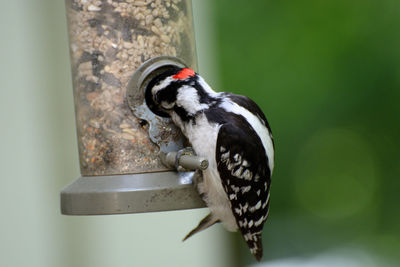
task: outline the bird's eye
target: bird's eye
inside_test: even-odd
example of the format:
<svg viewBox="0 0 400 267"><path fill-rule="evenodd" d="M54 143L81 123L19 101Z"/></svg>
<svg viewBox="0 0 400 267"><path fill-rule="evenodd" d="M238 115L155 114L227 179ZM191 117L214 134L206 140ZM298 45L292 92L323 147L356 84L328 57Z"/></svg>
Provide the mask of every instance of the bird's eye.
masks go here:
<svg viewBox="0 0 400 267"><path fill-rule="evenodd" d="M152 99L154 102L155 103L159 103L159 95L157 92L156 94L152 94Z"/></svg>

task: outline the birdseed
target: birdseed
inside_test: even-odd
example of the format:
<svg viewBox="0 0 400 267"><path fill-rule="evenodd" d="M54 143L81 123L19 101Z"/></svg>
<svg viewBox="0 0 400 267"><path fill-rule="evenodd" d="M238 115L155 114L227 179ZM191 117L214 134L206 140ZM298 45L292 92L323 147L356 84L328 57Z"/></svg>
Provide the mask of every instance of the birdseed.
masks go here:
<svg viewBox="0 0 400 267"><path fill-rule="evenodd" d="M166 55L180 57L190 66L196 66L195 48L193 31L191 1L187 0L153 0L149 1L119 0L66 0L66 6L68 23L77 130L81 171L82 175L105 175L162 171L166 169L158 158L158 147L151 142L148 136L147 125L134 117L126 102L125 95L127 85L134 71L145 61L156 56Z"/></svg>

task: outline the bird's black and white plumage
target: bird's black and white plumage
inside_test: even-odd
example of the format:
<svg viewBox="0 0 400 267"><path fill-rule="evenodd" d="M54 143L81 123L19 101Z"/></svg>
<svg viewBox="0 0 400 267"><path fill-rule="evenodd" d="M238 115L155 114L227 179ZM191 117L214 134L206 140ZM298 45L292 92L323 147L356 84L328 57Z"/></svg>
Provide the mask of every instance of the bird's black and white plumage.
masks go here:
<svg viewBox="0 0 400 267"><path fill-rule="evenodd" d="M207 158L210 166L203 173L203 179L196 186L210 210L210 214L200 222L198 226L187 235L185 239L217 222L221 222L227 230L232 231L239 229L242 235L256 259L261 260L262 253L261 231L268 216L271 179L274 163L274 145L270 127L265 116L259 107L253 101L246 97L229 93L218 93L212 90L203 78L190 69L171 68L159 75L149 82L146 92L146 100L149 107L159 115L164 116L170 116L175 124L180 128L191 144L197 155Z"/></svg>

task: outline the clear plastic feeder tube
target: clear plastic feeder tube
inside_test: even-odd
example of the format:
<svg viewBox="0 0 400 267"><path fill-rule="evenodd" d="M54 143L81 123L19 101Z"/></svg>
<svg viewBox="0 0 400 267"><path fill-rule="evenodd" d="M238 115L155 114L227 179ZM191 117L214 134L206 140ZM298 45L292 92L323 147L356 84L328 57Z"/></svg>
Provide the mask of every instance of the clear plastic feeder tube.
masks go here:
<svg viewBox="0 0 400 267"><path fill-rule="evenodd" d="M152 1L124 0L105 0L101 1L83 0L66 0L73 82L80 165L82 175L87 176L141 173L167 170L158 157L158 148L149 138L145 122L133 116L126 102L125 94L127 85L134 72L142 63L151 58L164 55L178 57L191 67L196 68L195 44L192 18L191 1L183 0L156 0Z"/></svg>
<svg viewBox="0 0 400 267"><path fill-rule="evenodd" d="M149 135L155 124L137 116L138 108L133 100L141 99L143 91L130 91L130 106L128 105L127 94L129 82L140 76L140 67L161 58L181 62L186 66L196 69L196 60L191 1L187 0L66 0L76 120L81 172L82 176L61 191L61 213L72 215L109 214L144 212L204 207L204 204L193 185L197 172L178 173L163 165L159 156L160 147L156 145L154 135ZM203 166L201 159L188 160L189 165ZM135 82L131 82L130 88L137 86Z"/></svg>

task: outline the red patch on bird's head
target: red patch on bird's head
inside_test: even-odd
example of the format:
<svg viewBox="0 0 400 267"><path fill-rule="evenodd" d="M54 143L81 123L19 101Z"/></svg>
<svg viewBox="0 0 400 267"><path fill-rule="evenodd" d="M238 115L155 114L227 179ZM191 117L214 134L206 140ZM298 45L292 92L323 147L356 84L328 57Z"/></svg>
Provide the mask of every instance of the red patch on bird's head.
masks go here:
<svg viewBox="0 0 400 267"><path fill-rule="evenodd" d="M182 70L177 73L177 74L172 77L175 79L186 79L186 78L195 76L195 74L194 70L193 70L189 68L183 68Z"/></svg>

